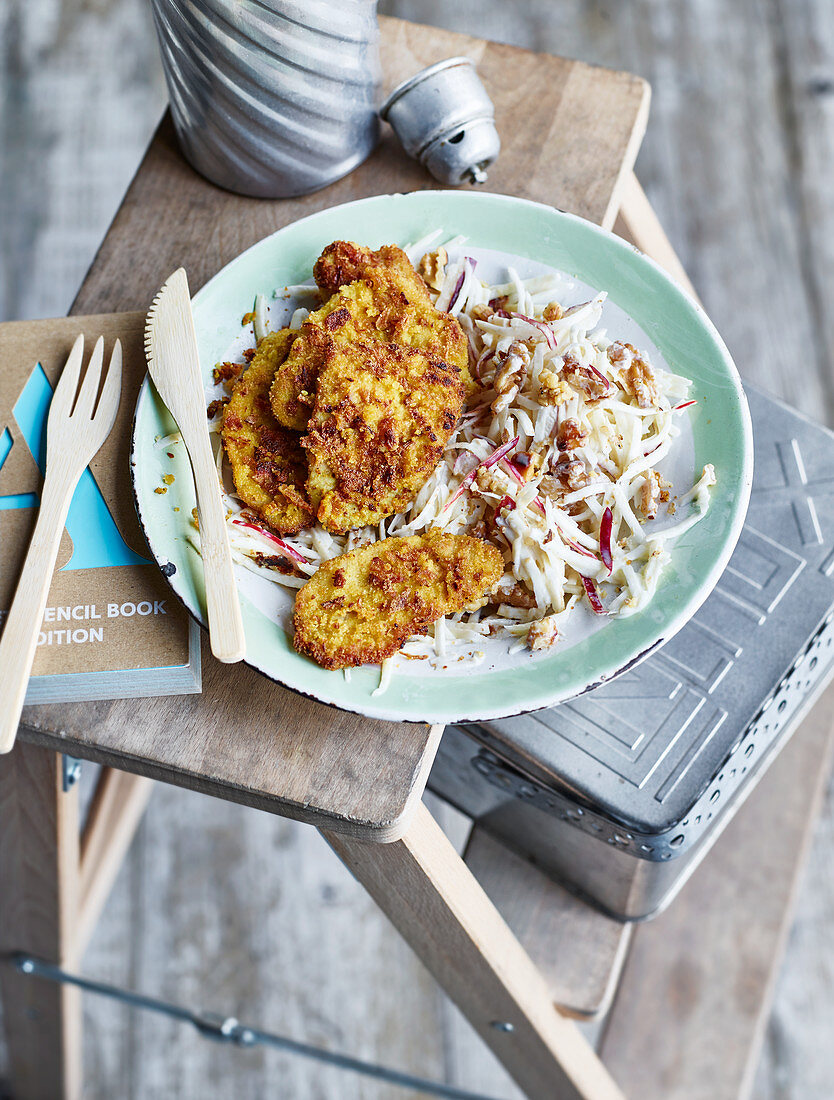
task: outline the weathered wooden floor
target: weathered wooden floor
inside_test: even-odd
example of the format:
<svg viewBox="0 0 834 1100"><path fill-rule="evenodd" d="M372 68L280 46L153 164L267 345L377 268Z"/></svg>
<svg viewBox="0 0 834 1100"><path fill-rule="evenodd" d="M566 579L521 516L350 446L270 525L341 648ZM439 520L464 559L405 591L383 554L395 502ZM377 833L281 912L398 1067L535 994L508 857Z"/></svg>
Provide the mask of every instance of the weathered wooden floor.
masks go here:
<svg viewBox="0 0 834 1100"><path fill-rule="evenodd" d="M653 110L637 169L686 267L744 374L813 416L834 425L834 188L834 10L826 0L560 0L457 0L382 0L385 12L635 71L654 85ZM313 830L187 792L159 786L83 965L90 975L198 1006L240 1015L242 1020L508 1098L519 1094ZM163 107L164 92L147 5L125 0L4 0L0 14L0 318L46 316L65 312ZM85 998L87 1097L285 1097L289 1100L394 1100L407 1094L271 1052L231 1050L208 1043L186 1028ZM816 840L753 1094L756 1100L829 1100L834 1093L834 1048L829 1040L834 1010L834 799L829 798Z"/></svg>

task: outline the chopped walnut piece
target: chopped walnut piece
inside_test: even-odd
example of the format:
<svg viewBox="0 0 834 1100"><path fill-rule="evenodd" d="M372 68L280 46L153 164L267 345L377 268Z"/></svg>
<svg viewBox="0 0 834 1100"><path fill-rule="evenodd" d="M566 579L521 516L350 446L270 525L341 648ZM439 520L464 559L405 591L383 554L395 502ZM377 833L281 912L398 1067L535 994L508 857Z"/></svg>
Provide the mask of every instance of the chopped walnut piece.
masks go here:
<svg viewBox="0 0 834 1100"><path fill-rule="evenodd" d="M581 392L589 402L599 400L608 393L608 386L605 378L595 373L588 368L581 365L572 355L565 355L564 360L563 375L570 383L573 388Z"/></svg>
<svg viewBox="0 0 834 1100"><path fill-rule="evenodd" d="M493 602L527 610L531 610L537 606L535 596L523 584L515 583L510 589L498 588L493 597Z"/></svg>
<svg viewBox="0 0 834 1100"><path fill-rule="evenodd" d="M539 388L542 401L552 405L559 405L566 404L574 395L574 391L565 379L551 370L544 368L539 372Z"/></svg>
<svg viewBox="0 0 834 1100"><path fill-rule="evenodd" d="M616 342L611 344L607 350L607 356L611 365L619 367L626 367L631 361L631 345L625 345L619 342Z"/></svg>
<svg viewBox="0 0 834 1100"><path fill-rule="evenodd" d="M527 643L530 649L534 651L550 648L557 642L559 635L555 615L549 615L531 624L527 637Z"/></svg>
<svg viewBox="0 0 834 1100"><path fill-rule="evenodd" d="M630 354L630 361L625 366L625 355L620 363L625 389L636 397L639 407L648 409L659 402L659 390L654 374L650 365L632 345L624 344L620 346ZM611 361L611 347L607 353Z"/></svg>
<svg viewBox="0 0 834 1100"><path fill-rule="evenodd" d="M583 463L578 459L571 457L569 453L563 451L551 466L551 472L567 490L573 491L583 487L587 484L589 479Z"/></svg>
<svg viewBox="0 0 834 1100"><path fill-rule="evenodd" d="M222 410L229 399L228 397L220 399L214 399L207 407L207 418L210 420L215 418Z"/></svg>
<svg viewBox="0 0 834 1100"><path fill-rule="evenodd" d="M553 301L546 306L543 312L543 317L545 321L552 321L561 319L563 316L563 309L559 302Z"/></svg>
<svg viewBox="0 0 834 1100"><path fill-rule="evenodd" d="M499 396L492 404L492 412L497 414L507 408L523 385L531 359L529 350L524 343L516 340L512 342L506 352L498 359L493 384L494 389Z"/></svg>
<svg viewBox="0 0 834 1100"><path fill-rule="evenodd" d="M484 304L478 304L468 311L473 320L489 321L494 314L494 311Z"/></svg>
<svg viewBox="0 0 834 1100"><path fill-rule="evenodd" d="M448 254L444 248L440 247L434 251L424 254L418 266L418 273L432 289L439 292L445 273L445 267L448 260Z"/></svg>
<svg viewBox="0 0 834 1100"><path fill-rule="evenodd" d="M650 470L645 473L643 482L640 487L638 497L638 507L646 519L654 519L657 515L659 504L668 502L670 498L669 490L670 484L657 471Z"/></svg>
<svg viewBox="0 0 834 1100"><path fill-rule="evenodd" d="M477 471L475 475L475 482L482 493L491 493L503 497L506 491L508 478L507 474L496 467L485 467L481 466Z"/></svg>
<svg viewBox="0 0 834 1100"><path fill-rule="evenodd" d="M561 422L559 426L556 439L557 447L559 451L568 451L573 450L583 445L588 440L588 432L582 430L578 422L570 417Z"/></svg>
<svg viewBox="0 0 834 1100"><path fill-rule="evenodd" d="M647 471L639 492L638 501L640 510L647 519L654 519L657 514L659 502L659 492L658 475L653 471Z"/></svg>

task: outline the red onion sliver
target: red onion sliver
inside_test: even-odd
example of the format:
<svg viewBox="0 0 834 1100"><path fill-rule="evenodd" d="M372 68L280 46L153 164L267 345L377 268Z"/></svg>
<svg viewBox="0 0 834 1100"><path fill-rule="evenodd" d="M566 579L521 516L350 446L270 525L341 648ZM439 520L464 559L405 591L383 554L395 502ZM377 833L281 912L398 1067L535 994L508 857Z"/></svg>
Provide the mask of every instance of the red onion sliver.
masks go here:
<svg viewBox="0 0 834 1100"><path fill-rule="evenodd" d="M524 479L512 462L504 459L500 464L502 469L520 484L524 484Z"/></svg>
<svg viewBox="0 0 834 1100"><path fill-rule="evenodd" d="M502 308L494 309L494 314L505 319L519 319L529 324L543 332L550 347L555 350L557 346L557 343L555 334L547 323L517 312L510 312ZM493 308L493 304L498 299L494 299L489 302L490 308Z"/></svg>
<svg viewBox="0 0 834 1100"><path fill-rule="evenodd" d="M297 551L282 540L261 526L245 521L233 518L232 523L238 526L244 527L255 531L274 543L284 552L296 561L302 564L307 564L307 560Z"/></svg>
<svg viewBox="0 0 834 1100"><path fill-rule="evenodd" d="M538 509L543 516L546 516L546 510L541 500L538 496L532 501L532 505Z"/></svg>
<svg viewBox="0 0 834 1100"><path fill-rule="evenodd" d="M464 268L461 272L456 283L446 311L448 314L454 306L463 286L466 273L465 265Z"/></svg>
<svg viewBox="0 0 834 1100"><path fill-rule="evenodd" d="M482 383L481 369L494 355L494 349L485 348L481 353L476 362L474 368L475 375L479 383Z"/></svg>
<svg viewBox="0 0 834 1100"><path fill-rule="evenodd" d="M592 608L595 614L602 615L607 614L600 600L596 589L593 583L590 579L583 576L581 579Z"/></svg>
<svg viewBox="0 0 834 1100"><path fill-rule="evenodd" d="M573 550L581 555L589 557L595 560L598 560L595 554L591 551L570 539L565 536L563 536L567 545Z"/></svg>
<svg viewBox="0 0 834 1100"><path fill-rule="evenodd" d="M611 508L607 507L602 516L600 526L600 556L609 574L611 574L613 566L613 562L610 543L612 531L613 517Z"/></svg>
<svg viewBox="0 0 834 1100"><path fill-rule="evenodd" d="M694 405L698 403L696 399L692 399L673 407L672 411L679 411L688 407Z"/></svg>
<svg viewBox="0 0 834 1100"><path fill-rule="evenodd" d="M491 455L484 459L472 470L466 474L458 488L443 507L442 511L447 510L460 496L468 485L472 482L479 468L489 468L504 457L512 448L518 444L520 437L517 437L493 451Z"/></svg>
<svg viewBox="0 0 834 1100"><path fill-rule="evenodd" d="M611 385L610 380L595 367L591 364L589 364L589 369L605 384L607 393L610 389Z"/></svg>
<svg viewBox="0 0 834 1100"><path fill-rule="evenodd" d="M448 306L446 312L450 312L456 303L460 294L467 275L470 270L474 272L477 263L469 257L465 257L462 270L457 280Z"/></svg>
<svg viewBox="0 0 834 1100"><path fill-rule="evenodd" d="M516 502L509 496L504 496L498 503L496 507L499 511L503 508L506 508L511 511L516 508Z"/></svg>

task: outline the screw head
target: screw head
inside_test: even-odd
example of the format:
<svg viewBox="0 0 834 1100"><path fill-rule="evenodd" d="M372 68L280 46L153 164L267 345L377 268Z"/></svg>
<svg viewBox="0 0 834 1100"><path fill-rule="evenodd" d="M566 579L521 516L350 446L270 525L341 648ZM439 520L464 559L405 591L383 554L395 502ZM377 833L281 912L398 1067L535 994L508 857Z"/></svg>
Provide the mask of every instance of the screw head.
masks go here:
<svg viewBox="0 0 834 1100"><path fill-rule="evenodd" d="M495 1030L506 1033L510 1033L514 1032L514 1025L510 1022L507 1021L493 1020L490 1025Z"/></svg>

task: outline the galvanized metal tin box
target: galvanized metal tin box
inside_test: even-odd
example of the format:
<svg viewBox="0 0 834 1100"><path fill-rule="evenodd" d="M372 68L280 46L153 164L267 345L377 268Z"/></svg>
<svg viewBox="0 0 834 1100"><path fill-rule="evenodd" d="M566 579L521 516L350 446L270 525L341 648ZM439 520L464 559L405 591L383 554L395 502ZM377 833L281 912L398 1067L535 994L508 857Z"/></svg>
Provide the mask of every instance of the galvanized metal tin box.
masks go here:
<svg viewBox="0 0 834 1100"><path fill-rule="evenodd" d="M651 917L669 903L766 769L834 670L834 434L757 391L747 388L754 429L756 465L750 508L740 542L717 588L686 627L647 660L614 681L547 711L446 731L429 782L430 788L578 893L621 920Z"/></svg>

